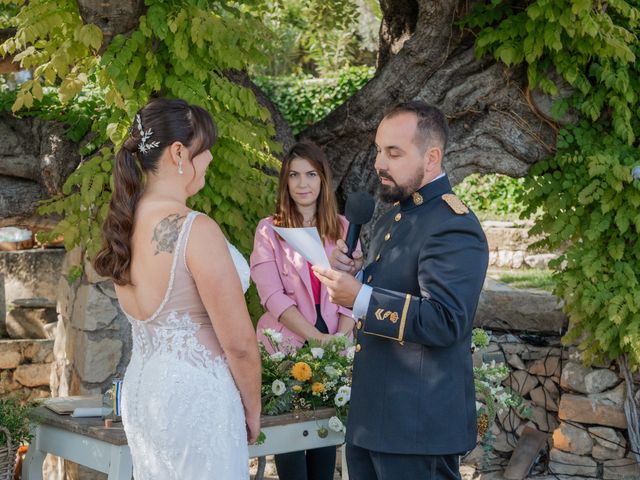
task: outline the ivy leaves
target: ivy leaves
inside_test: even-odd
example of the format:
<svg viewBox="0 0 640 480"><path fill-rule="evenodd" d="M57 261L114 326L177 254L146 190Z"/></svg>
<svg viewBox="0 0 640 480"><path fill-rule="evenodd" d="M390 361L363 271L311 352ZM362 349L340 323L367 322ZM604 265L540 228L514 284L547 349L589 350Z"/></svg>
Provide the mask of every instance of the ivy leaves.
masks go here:
<svg viewBox="0 0 640 480"><path fill-rule="evenodd" d="M563 298L570 317L570 330L565 340L579 342L588 361L613 359L627 353L634 366L640 365L640 182L632 177L632 169L640 163L640 153L636 145L640 129L638 94L640 83L640 69L636 61L639 52L640 12L636 1L597 2L589 0L530 0L523 9L516 9L513 2L495 0L478 6L465 22L467 26L478 29L477 55L489 54L509 65L525 64L530 88L538 87L550 95L557 95L557 86L550 75L553 70L574 90L572 96L556 102L552 111L560 118L570 107L585 119L558 132L554 157L534 165L525 183L522 201L527 205L523 217L539 213L531 233L543 236L542 246L564 250L565 254L552 264L555 269L556 294Z"/></svg>

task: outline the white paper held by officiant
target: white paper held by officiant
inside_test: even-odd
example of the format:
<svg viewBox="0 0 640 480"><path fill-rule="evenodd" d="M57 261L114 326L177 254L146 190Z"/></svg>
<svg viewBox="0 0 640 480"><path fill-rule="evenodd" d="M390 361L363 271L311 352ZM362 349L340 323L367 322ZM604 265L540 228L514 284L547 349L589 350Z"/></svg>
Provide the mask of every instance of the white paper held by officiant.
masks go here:
<svg viewBox="0 0 640 480"><path fill-rule="evenodd" d="M287 228L277 227L272 225L272 227L293 249L309 261L312 265L316 265L331 268L328 258L325 251L324 246L317 229L315 227L305 228Z"/></svg>

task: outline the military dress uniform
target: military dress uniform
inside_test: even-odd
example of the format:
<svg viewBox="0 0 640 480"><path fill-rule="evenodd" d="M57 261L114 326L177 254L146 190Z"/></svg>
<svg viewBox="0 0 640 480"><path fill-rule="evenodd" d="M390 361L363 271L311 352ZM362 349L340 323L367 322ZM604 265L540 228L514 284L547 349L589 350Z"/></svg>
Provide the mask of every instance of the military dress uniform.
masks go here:
<svg viewBox="0 0 640 480"><path fill-rule="evenodd" d="M485 235L476 216L453 194L447 177L443 176L424 186L407 199L398 203L380 219L374 230L362 283L372 287L366 315L356 321L356 347L347 434L350 479L367 480L377 478L359 468L358 455L367 450L372 456L388 456L384 474L376 469L378 479L457 478L458 456L476 446L476 410L471 351L472 326L488 263L488 249ZM438 465L438 455L446 459L443 465Z"/></svg>

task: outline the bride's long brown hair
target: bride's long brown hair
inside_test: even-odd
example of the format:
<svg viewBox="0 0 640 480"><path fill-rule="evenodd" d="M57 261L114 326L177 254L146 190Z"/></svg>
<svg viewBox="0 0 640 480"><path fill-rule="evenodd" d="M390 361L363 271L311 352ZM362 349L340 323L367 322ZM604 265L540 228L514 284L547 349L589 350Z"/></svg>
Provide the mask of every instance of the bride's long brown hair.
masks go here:
<svg viewBox="0 0 640 480"><path fill-rule="evenodd" d="M295 203L291 197L288 187L288 179L292 159L303 159L308 161L318 173L321 180L321 188L316 204L316 226L322 238L335 242L342 237L343 229L338 216L336 201L332 186L330 167L324 153L320 147L309 141L304 141L295 144L289 151L283 160L279 176L279 182L276 212L273 217L273 225L289 228L299 228L303 226L303 217L296 207Z"/></svg>
<svg viewBox="0 0 640 480"><path fill-rule="evenodd" d="M131 238L137 204L143 192L146 173L157 171L159 161L166 147L175 142L180 142L188 148L193 158L203 151L211 149L217 138L216 126L210 114L202 108L178 99L155 98L148 102L138 113L143 131L150 134L143 145L149 146L159 142L153 147L141 152L142 136L135 116L129 136L125 141L116 156L113 171L114 188L108 214L103 227L103 246L92 261L96 272L102 276L111 278L118 285L130 285Z"/></svg>

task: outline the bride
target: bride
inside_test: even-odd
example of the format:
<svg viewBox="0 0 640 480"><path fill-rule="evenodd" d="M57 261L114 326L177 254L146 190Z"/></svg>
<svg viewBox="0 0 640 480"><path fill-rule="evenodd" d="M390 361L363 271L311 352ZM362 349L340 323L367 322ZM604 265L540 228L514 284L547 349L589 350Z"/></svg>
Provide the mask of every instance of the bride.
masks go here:
<svg viewBox="0 0 640 480"><path fill-rule="evenodd" d="M133 352L124 378L122 418L133 459L134 477L138 480L210 479L227 480L249 479L247 442L254 443L260 430L260 362L256 339L243 296L249 281L249 266L236 249L227 242L217 224L207 216L187 209L186 199L204 187L206 169L213 158L210 151L216 139L216 129L209 112L183 101L158 98L150 101L136 116L129 135L117 155L113 172L114 190L107 219L103 227L104 246L94 260L95 271L114 280L118 301L132 326Z"/></svg>

